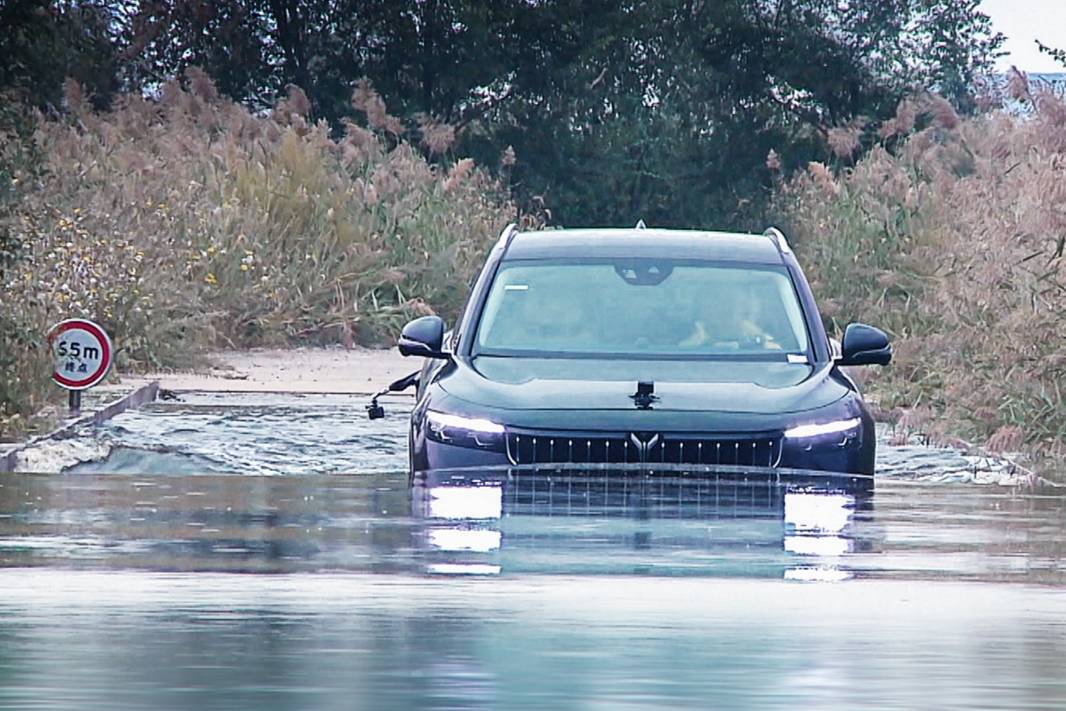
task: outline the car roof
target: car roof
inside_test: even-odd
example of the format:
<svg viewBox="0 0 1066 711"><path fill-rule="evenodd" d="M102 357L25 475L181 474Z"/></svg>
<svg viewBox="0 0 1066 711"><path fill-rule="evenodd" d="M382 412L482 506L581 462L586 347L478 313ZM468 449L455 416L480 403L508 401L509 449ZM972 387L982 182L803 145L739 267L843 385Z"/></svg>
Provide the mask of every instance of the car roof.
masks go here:
<svg viewBox="0 0 1066 711"><path fill-rule="evenodd" d="M712 231L639 228L622 229L612 228L590 228L586 229L560 229L515 233L503 260L544 259L575 257L692 259L714 261L730 261L779 265L785 262L777 244L771 237L764 235Z"/></svg>

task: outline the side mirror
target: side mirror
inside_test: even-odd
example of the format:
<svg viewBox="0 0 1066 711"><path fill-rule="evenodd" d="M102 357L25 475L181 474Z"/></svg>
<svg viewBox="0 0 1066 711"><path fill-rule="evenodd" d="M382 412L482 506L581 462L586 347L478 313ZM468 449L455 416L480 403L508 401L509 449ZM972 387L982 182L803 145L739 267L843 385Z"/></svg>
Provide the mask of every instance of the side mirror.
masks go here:
<svg viewBox="0 0 1066 711"><path fill-rule="evenodd" d="M405 325L398 340L398 351L405 356L420 356L430 358L445 358L450 357L442 349L444 337L444 322L439 316L423 316L412 321Z"/></svg>
<svg viewBox="0 0 1066 711"><path fill-rule="evenodd" d="M836 361L838 365L850 366L865 365L887 365L891 360L892 352L888 337L882 330L860 323L852 323L846 327L841 346L841 357Z"/></svg>

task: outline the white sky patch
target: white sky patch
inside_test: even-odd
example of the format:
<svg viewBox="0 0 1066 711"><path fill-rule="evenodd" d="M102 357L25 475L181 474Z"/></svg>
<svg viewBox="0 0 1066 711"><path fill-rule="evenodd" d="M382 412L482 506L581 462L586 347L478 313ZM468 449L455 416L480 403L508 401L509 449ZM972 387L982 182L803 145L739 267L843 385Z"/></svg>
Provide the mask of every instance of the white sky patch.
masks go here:
<svg viewBox="0 0 1066 711"><path fill-rule="evenodd" d="M1066 0L984 0L979 9L991 17L993 29L1004 34L1007 38L1002 48L1009 54L998 59L998 68L1006 72L1012 64L1027 72L1066 72L1066 68L1038 50L1034 40L1038 39L1044 44L1053 48L1066 49Z"/></svg>

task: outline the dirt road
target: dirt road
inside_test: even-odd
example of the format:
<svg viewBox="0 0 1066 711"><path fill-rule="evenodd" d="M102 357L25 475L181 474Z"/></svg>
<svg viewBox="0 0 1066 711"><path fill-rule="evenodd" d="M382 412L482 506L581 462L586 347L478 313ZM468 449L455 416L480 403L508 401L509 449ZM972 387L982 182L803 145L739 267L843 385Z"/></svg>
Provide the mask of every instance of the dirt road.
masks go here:
<svg viewBox="0 0 1066 711"><path fill-rule="evenodd" d="M159 372L120 376L119 380L95 389L100 392L126 391L152 381L159 381L161 388L176 391L225 392L260 392L367 394L374 392L396 379L420 367L422 361L417 358L404 358L394 349L299 348L282 350L266 349L218 352L210 355L211 367L187 371Z"/></svg>

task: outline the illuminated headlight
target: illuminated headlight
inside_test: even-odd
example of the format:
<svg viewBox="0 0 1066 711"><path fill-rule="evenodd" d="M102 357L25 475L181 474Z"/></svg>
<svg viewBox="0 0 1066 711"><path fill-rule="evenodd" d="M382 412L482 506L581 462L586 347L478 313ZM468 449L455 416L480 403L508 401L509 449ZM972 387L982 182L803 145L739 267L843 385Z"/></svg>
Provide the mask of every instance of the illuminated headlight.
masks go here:
<svg viewBox="0 0 1066 711"><path fill-rule="evenodd" d="M455 445L482 449L504 451L504 429L503 425L481 418L471 418L429 410L426 414L429 438L438 442Z"/></svg>
<svg viewBox="0 0 1066 711"><path fill-rule="evenodd" d="M799 425L785 430L784 434L787 439L805 439L836 434L850 434L859 428L862 418L856 417L850 419L834 421L825 423Z"/></svg>

